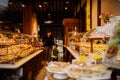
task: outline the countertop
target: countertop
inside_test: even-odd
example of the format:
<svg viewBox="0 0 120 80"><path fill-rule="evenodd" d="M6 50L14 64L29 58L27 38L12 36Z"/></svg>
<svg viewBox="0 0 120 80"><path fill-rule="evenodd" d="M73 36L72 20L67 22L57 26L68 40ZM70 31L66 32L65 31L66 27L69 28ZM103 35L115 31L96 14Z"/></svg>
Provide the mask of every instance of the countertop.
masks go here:
<svg viewBox="0 0 120 80"><path fill-rule="evenodd" d="M38 50L29 55L19 60L13 64L0 64L0 69L17 69L18 68L33 58L42 52L44 50Z"/></svg>
<svg viewBox="0 0 120 80"><path fill-rule="evenodd" d="M80 54L78 52L67 46L63 46L74 56L77 60L80 56Z"/></svg>

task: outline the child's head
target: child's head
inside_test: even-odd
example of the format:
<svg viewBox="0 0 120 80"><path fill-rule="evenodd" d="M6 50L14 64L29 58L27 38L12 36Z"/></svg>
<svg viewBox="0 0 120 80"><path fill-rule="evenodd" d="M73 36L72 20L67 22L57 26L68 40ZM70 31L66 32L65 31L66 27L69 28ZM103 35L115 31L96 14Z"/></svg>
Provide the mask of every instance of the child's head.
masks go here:
<svg viewBox="0 0 120 80"><path fill-rule="evenodd" d="M54 44L53 48L56 49L57 49L58 45L56 44Z"/></svg>

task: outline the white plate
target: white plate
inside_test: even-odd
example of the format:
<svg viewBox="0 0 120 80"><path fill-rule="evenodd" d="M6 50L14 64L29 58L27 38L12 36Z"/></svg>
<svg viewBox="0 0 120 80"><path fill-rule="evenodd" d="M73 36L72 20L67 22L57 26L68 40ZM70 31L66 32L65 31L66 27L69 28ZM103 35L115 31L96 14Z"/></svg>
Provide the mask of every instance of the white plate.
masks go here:
<svg viewBox="0 0 120 80"><path fill-rule="evenodd" d="M67 73L63 70L64 71L58 71L60 72L56 71L53 71L48 68L50 67L46 67L47 71L53 73L60 74L64 74Z"/></svg>
<svg viewBox="0 0 120 80"><path fill-rule="evenodd" d="M67 74L60 74L54 73L53 77L57 79L63 79L61 80L66 79L68 78Z"/></svg>

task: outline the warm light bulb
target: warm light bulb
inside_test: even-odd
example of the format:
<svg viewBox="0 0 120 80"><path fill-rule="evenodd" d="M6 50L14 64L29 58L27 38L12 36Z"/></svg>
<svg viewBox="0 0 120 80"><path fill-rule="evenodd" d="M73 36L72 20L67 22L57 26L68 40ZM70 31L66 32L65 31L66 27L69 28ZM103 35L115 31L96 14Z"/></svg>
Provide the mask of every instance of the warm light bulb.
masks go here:
<svg viewBox="0 0 120 80"><path fill-rule="evenodd" d="M44 21L44 23L49 24L54 22L50 20L49 20L48 21Z"/></svg>
<svg viewBox="0 0 120 80"><path fill-rule="evenodd" d="M65 7L65 11L66 10L69 8Z"/></svg>
<svg viewBox="0 0 120 80"><path fill-rule="evenodd" d="M39 5L40 9L42 6L43 5Z"/></svg>
<svg viewBox="0 0 120 80"><path fill-rule="evenodd" d="M70 2L66 1L66 5L67 4Z"/></svg>
<svg viewBox="0 0 120 80"><path fill-rule="evenodd" d="M11 2L9 2L9 4L14 4Z"/></svg>
<svg viewBox="0 0 120 80"><path fill-rule="evenodd" d="M22 3L22 7L25 7L24 3L23 5Z"/></svg>
<svg viewBox="0 0 120 80"><path fill-rule="evenodd" d="M0 23L3 23L3 21L0 21Z"/></svg>

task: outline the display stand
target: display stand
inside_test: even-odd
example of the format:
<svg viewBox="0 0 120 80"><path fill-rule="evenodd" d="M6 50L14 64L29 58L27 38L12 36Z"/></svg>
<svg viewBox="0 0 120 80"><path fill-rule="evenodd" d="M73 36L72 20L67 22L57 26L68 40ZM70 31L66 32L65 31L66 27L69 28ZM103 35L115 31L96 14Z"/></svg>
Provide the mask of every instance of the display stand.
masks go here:
<svg viewBox="0 0 120 80"><path fill-rule="evenodd" d="M55 79L53 76L53 73L49 73L51 74L48 74L44 80L57 80L59 79ZM75 80L75 79L68 77L70 78L64 79L65 80ZM63 80L63 79L62 78L62 80Z"/></svg>
<svg viewBox="0 0 120 80"><path fill-rule="evenodd" d="M54 75L53 73L49 73L45 78L44 80L110 80L110 76L106 74L104 74L108 76L96 77L90 78L92 77L88 78L84 77L85 78L79 78L77 79L69 77L66 79L58 79L54 78L53 74Z"/></svg>

